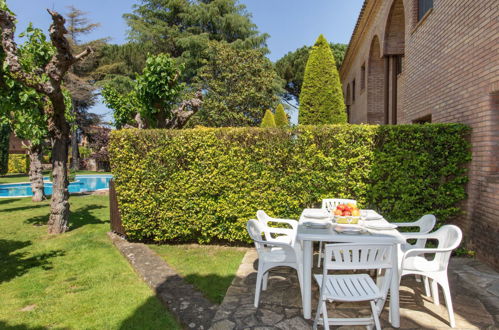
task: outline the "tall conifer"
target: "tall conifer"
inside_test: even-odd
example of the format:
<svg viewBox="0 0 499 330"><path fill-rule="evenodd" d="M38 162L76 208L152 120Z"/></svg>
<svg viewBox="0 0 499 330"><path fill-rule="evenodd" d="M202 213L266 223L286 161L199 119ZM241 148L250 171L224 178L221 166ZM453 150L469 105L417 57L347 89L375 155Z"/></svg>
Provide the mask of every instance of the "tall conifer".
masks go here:
<svg viewBox="0 0 499 330"><path fill-rule="evenodd" d="M311 125L324 124L346 123L347 119L341 85L333 54L329 45L325 37L321 34L310 51L310 55L305 70L304 79L300 96L299 119L299 123Z"/></svg>

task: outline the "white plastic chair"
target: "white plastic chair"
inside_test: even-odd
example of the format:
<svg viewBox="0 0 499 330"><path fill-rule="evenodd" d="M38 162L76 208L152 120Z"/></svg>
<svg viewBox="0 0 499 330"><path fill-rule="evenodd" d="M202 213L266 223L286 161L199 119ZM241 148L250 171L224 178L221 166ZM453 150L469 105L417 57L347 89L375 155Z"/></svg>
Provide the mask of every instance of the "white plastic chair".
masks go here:
<svg viewBox="0 0 499 330"><path fill-rule="evenodd" d="M431 214L426 214L416 221L412 222L400 222L394 223L400 228L419 228L418 232L401 232L402 236L407 237L411 236L415 233L422 234L426 234L432 231L436 223L436 217ZM401 258L404 252L414 248L425 248L427 239L421 238L416 240L415 244L406 243L400 245L399 262L401 262ZM428 280L426 277L423 277L425 292L426 296L431 296ZM419 275L416 275L416 279L419 283L421 280Z"/></svg>
<svg viewBox="0 0 499 330"><path fill-rule="evenodd" d="M258 269L255 292L254 306L258 308L260 293L261 289L266 290L267 286L268 272L275 267L285 266L290 267L296 270L298 274L300 293L302 289L302 265L301 250L298 245L294 243L296 239L296 231L293 232L291 239L292 244L275 241L269 241L265 239L267 232L270 234L275 233L283 234L282 229L276 228L264 229L261 223L253 219L247 222L247 229L250 236L253 240L258 254Z"/></svg>
<svg viewBox="0 0 499 330"><path fill-rule="evenodd" d="M363 325L370 326L375 325L376 329L381 329L379 318L388 290L392 274L392 268L398 266L392 264L391 252L394 246L386 244L325 244L323 275L314 275L320 289L319 301L313 328L317 329L322 314L322 323L325 329L329 329L329 325ZM328 318L326 300L348 302L370 301L372 317L356 318ZM372 278L367 274L361 273L342 275L328 275L328 270L359 270L362 269L366 270L379 269L385 269L386 273L378 287Z"/></svg>
<svg viewBox="0 0 499 330"><path fill-rule="evenodd" d="M357 205L357 204L356 200L350 199L323 199L322 202L322 209L326 209L329 212L334 211L338 205L343 204L352 204ZM317 267L321 268L321 261L323 253L322 252L322 242L323 241L319 242L319 251L318 258Z"/></svg>
<svg viewBox="0 0 499 330"><path fill-rule="evenodd" d="M289 219L280 219L271 217L262 210L258 210L256 214L258 221L262 224L266 240L268 241L285 242L283 243L294 244L293 237L296 233L298 226L298 221ZM271 223L279 225L288 225L284 228L282 227L278 228L281 230L276 231L277 228L274 226L270 226Z"/></svg>
<svg viewBox="0 0 499 330"><path fill-rule="evenodd" d="M424 276L432 280L431 286L433 299L435 304L439 305L438 283L442 287L449 316L450 326L455 328L455 321L447 273L448 264L452 251L458 247L462 239L462 232L457 226L451 225L444 225L435 232L427 234L419 234L407 235L407 239L429 239L438 241L438 246L435 248L416 248L407 250L402 257L400 269L400 277L411 274ZM434 255L433 260L428 260L424 255Z"/></svg>

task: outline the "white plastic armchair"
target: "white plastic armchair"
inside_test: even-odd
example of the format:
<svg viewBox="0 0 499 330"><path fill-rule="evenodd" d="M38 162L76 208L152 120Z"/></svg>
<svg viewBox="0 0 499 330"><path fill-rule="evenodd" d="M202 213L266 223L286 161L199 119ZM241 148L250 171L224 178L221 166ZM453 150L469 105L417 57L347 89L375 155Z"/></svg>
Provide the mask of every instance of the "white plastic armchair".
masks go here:
<svg viewBox="0 0 499 330"><path fill-rule="evenodd" d="M298 226L298 221L290 219L280 219L271 217L262 210L258 210L256 214L258 221L262 224L265 237L267 241L271 241L282 242L294 245ZM281 226L281 227L270 226L271 223L279 225L286 225L285 229Z"/></svg>
<svg viewBox="0 0 499 330"><path fill-rule="evenodd" d="M462 232L457 226L451 225L445 225L433 233L427 234L415 234L406 236L407 239L424 239L437 240L439 245L435 248L415 248L407 250L402 257L400 269L400 277L410 274L420 275L430 278L432 282L431 288L434 304L439 305L438 283L442 287L449 316L450 326L455 328L455 321L447 273L448 264L453 250L457 248L461 242L462 238ZM424 256L434 255L433 260L429 260Z"/></svg>
<svg viewBox="0 0 499 330"><path fill-rule="evenodd" d="M335 210L338 205L343 204L352 204L357 205L357 204L356 200L350 199L323 199L322 202L322 209L325 209L330 212L333 210ZM319 242L319 252L318 256L317 267L321 268L321 262L323 254L322 250L322 242L323 241Z"/></svg>
<svg viewBox="0 0 499 330"><path fill-rule="evenodd" d="M265 240L266 234L262 225L259 221L252 219L247 222L247 229L250 236L253 240L258 254L258 269L255 292L254 305L257 308L259 304L260 291L267 289L268 272L273 268L282 266L291 267L297 271L300 288L300 292L302 289L302 271L303 269L300 249L296 249L292 244L284 242L272 241ZM272 232L279 229L276 229L272 228ZM296 237L296 231L293 236Z"/></svg>

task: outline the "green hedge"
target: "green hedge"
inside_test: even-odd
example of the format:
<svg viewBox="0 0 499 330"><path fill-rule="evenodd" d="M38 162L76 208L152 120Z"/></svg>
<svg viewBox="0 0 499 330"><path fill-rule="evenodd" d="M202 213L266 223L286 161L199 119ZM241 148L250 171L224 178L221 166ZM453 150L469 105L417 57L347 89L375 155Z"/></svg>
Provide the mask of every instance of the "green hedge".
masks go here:
<svg viewBox="0 0 499 330"><path fill-rule="evenodd" d="M362 125L302 126L292 130L249 128L200 128L184 130L121 130L112 132L109 150L123 223L129 238L139 240L206 243L212 241L235 242L249 242L244 226L247 220L254 217L257 210L262 209L277 217L298 218L303 208L320 204L322 198L341 197L356 198L362 206L376 208L390 221L412 221L426 213L434 213L442 223L459 213L458 203L466 197L464 185L467 180L465 165L470 159L469 145L467 141L468 127L458 124L433 124L427 125L372 126Z"/></svg>
<svg viewBox="0 0 499 330"><path fill-rule="evenodd" d="M24 154L11 154L9 155L8 164L8 173L11 174L28 173L29 171L29 159L28 155Z"/></svg>

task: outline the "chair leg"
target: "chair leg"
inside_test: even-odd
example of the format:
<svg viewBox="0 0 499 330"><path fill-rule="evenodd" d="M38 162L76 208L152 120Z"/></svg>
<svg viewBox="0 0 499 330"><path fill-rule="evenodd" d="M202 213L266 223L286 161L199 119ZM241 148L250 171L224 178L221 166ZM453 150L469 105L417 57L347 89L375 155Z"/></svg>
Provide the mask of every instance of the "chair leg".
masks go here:
<svg viewBox="0 0 499 330"><path fill-rule="evenodd" d="M378 313L375 302L372 300L371 299L370 303L373 317L376 329L377 330L381 330L381 328Z"/></svg>
<svg viewBox="0 0 499 330"><path fill-rule="evenodd" d="M440 305L439 299L438 284L436 280L432 279L431 282L431 288L433 300L435 305Z"/></svg>
<svg viewBox="0 0 499 330"><path fill-rule="evenodd" d="M453 308L452 301L449 284L447 278L445 278L441 283L444 294L445 301L448 312L449 317L450 325L453 329L455 326L455 320Z"/></svg>
<svg viewBox="0 0 499 330"><path fill-rule="evenodd" d="M267 289L269 274L270 271L266 272L263 276L262 289L264 291L268 290Z"/></svg>
<svg viewBox="0 0 499 330"><path fill-rule="evenodd" d="M254 307L258 309L260 293L262 283L263 275L263 264L262 266L259 260L258 272L257 275L255 291Z"/></svg>
<svg viewBox="0 0 499 330"><path fill-rule="evenodd" d="M322 302L320 297L319 300L316 313L314 320L313 329L316 330L317 330L317 328L318 322L321 314Z"/></svg>
<svg viewBox="0 0 499 330"><path fill-rule="evenodd" d="M327 312L326 300L323 300L322 305L323 305L322 308L323 322L323 326L324 330L329 330L329 320Z"/></svg>
<svg viewBox="0 0 499 330"><path fill-rule="evenodd" d="M320 241L319 244L319 249L318 258L317 267L319 268L321 267L322 251L322 241Z"/></svg>
<svg viewBox="0 0 499 330"><path fill-rule="evenodd" d="M427 297L431 297L431 293L430 291L428 277L424 276L423 277L424 286L425 290L425 294Z"/></svg>

